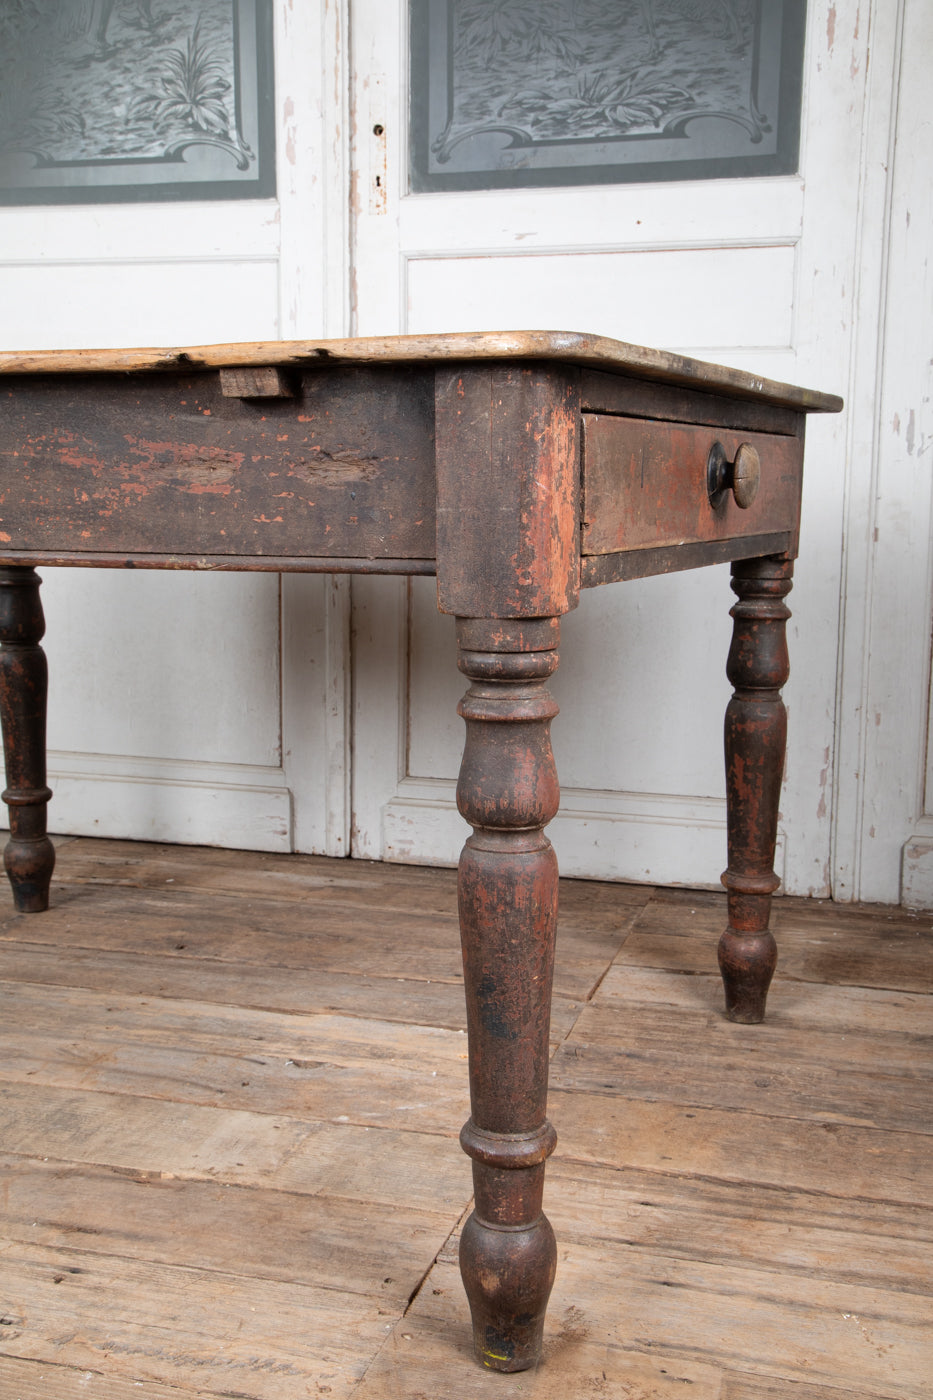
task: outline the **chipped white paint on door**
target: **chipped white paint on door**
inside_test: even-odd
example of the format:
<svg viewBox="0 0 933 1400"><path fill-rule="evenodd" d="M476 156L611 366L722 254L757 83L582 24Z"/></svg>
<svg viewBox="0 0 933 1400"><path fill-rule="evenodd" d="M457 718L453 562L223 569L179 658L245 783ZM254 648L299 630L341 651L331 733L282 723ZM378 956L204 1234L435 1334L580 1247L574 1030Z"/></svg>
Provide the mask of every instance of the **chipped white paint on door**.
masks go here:
<svg viewBox="0 0 933 1400"><path fill-rule="evenodd" d="M881 227L866 245L860 270L860 340L852 397L852 474L847 519L845 639L839 698L840 741L836 791L836 888L841 897L903 902L913 907L933 908L933 751L929 700L933 510L931 395L933 391L933 172L929 156L933 135L929 103L929 60L933 50L933 8L922 0L907 0L876 15L869 89L871 154L866 166L867 195L883 212Z"/></svg>
<svg viewBox="0 0 933 1400"><path fill-rule="evenodd" d="M848 395L847 417L809 421L802 547L791 605L790 735L778 867L790 891L843 896L897 897L898 837L877 870L856 884L833 857L833 794L846 780L833 772L839 719L842 754L861 723L836 697L839 660L863 679L869 659L857 619L840 649L840 620L862 589L846 551L862 524L852 512L863 491L861 451L873 439L876 401L865 396L866 363L879 312L881 254L887 239L883 153L898 92L901 6L812 0L808 8L800 176L589 188L408 194L406 169L407 7L399 0L353 0L356 331L360 333L545 327L593 331L662 346ZM555 683L563 714L553 728L564 799L552 832L566 873L698 884L714 884L724 861L724 804L720 749L731 597L725 568L589 592L563 626L563 665ZM354 841L361 854L404 860L453 861L464 835L452 798L462 738L451 620L437 617L429 582L354 581L355 705ZM925 633L909 643L915 663L929 666ZM897 608L887 602L876 624L897 630ZM923 0L907 0L913 23L923 28ZM898 363L898 333L888 324L889 352ZM385 193L374 202L375 177L384 173Z"/></svg>
<svg viewBox="0 0 933 1400"><path fill-rule="evenodd" d="M64 569L43 571L50 678L50 820L53 830L282 850L292 848L347 852L347 582L271 575L224 576ZM345 3L275 0L277 200L0 209L0 335L4 349L201 343L346 333L348 296L346 153Z"/></svg>

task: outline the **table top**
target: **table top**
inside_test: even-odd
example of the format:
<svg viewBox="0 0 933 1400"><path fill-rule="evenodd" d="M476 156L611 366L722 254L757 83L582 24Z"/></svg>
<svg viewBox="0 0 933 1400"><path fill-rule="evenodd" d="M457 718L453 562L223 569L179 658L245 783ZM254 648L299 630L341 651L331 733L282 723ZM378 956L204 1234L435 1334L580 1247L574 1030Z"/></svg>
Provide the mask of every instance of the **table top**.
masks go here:
<svg viewBox="0 0 933 1400"><path fill-rule="evenodd" d="M838 412L844 405L838 396L770 380L751 373L596 335L563 331L507 331L292 341L253 342L187 347L0 352L0 374L124 373L138 371L270 366L316 367L359 364L388 366L493 361L552 361L748 399L809 412Z"/></svg>

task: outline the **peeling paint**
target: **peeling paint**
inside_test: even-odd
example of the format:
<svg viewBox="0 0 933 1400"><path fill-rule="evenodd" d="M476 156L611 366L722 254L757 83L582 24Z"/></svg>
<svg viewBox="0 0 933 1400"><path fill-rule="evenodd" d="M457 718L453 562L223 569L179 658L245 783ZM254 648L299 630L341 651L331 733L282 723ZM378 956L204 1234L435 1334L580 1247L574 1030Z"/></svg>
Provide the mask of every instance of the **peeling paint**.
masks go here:
<svg viewBox="0 0 933 1400"><path fill-rule="evenodd" d="M836 7L834 3L830 8L827 17L827 48L830 55L833 50L835 38L836 14Z"/></svg>
<svg viewBox="0 0 933 1400"><path fill-rule="evenodd" d="M824 765L821 770L819 776L820 798L817 810L817 817L820 821L825 818L827 813L826 793L830 760L830 747L824 747L823 760Z"/></svg>
<svg viewBox="0 0 933 1400"><path fill-rule="evenodd" d="M283 106L283 113L286 126L286 138L285 149L286 157L291 165L295 166L297 153L296 146L296 129L292 122L295 112L295 103L291 97L286 97Z"/></svg>
<svg viewBox="0 0 933 1400"><path fill-rule="evenodd" d="M914 455L916 428L915 410L911 409L909 414L906 432L906 440L908 455Z"/></svg>

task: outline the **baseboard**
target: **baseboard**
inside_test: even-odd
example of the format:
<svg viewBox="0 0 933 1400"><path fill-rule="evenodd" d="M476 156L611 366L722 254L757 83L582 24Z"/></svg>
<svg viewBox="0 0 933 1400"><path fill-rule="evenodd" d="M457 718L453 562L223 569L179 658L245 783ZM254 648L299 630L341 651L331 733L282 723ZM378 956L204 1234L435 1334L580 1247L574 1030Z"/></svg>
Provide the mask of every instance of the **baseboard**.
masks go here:
<svg viewBox="0 0 933 1400"><path fill-rule="evenodd" d="M560 812L547 831L557 851L562 874L572 877L720 889L719 875L726 864L726 816L724 799L564 789ZM404 863L455 865L467 830L455 806L455 784L450 780L405 779L384 813L384 859ZM783 883L785 843L779 834L775 868Z"/></svg>
<svg viewBox="0 0 933 1400"><path fill-rule="evenodd" d="M901 849L901 903L907 908L917 910L933 910L933 818L921 818L915 831Z"/></svg>
<svg viewBox="0 0 933 1400"><path fill-rule="evenodd" d="M283 852L292 849L292 803L281 768L159 760L130 756L51 752L49 756L49 784L54 794L49 806L49 828L53 833L220 846L237 849Z"/></svg>

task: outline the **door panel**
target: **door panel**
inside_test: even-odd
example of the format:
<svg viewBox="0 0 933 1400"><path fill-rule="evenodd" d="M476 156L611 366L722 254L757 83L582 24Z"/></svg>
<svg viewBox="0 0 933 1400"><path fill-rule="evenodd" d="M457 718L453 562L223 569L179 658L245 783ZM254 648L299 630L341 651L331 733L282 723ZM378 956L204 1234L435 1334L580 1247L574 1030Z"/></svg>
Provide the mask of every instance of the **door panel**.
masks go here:
<svg viewBox="0 0 933 1400"><path fill-rule="evenodd" d="M723 604L729 571L717 567L690 574L691 594L682 607L683 579L669 576L626 583L626 615L620 620L614 588L584 591L578 610L561 621L561 665L549 687L562 709L551 734L564 789L655 792L673 796L685 793L712 799L720 797L723 784L720 733L705 734L694 718L696 707L684 702L684 675L703 671L711 629L718 655L726 656L731 626ZM409 740L408 774L413 777L456 780L463 743L462 724L455 710L465 685L457 670L454 620L438 614L431 581L412 580L411 595L408 710ZM717 667L714 707L724 709L730 692L723 673ZM580 685L581 676L599 676L600 687ZM655 626L658 619L666 620L660 646ZM707 614L716 619L709 630Z"/></svg>
<svg viewBox="0 0 933 1400"><path fill-rule="evenodd" d="M345 581L294 577L43 569L50 680L50 823L54 831L285 850L297 847L345 855L347 819L348 590ZM0 288L3 348L180 345L348 333L346 87L333 79L345 60L346 0L273 1L275 30L277 199L6 208L0 209Z"/></svg>
<svg viewBox="0 0 933 1400"><path fill-rule="evenodd" d="M47 627L46 649L50 668L49 743L54 750L92 751L153 759L168 755L181 761L278 767L281 759L278 725L270 721L279 707L278 643L279 593L277 576L256 577L81 570L55 570L55 588L43 587ZM87 620L107 617L107 626L88 628ZM226 616L237 617L235 630L222 625Z"/></svg>
<svg viewBox="0 0 933 1400"><path fill-rule="evenodd" d="M18 349L51 349L106 345L154 345L195 344L260 339L269 334L278 292L278 266L274 256L241 264L235 258L173 263L156 260L89 262L79 269L72 263L10 266L0 269L0 295L10 315L4 326L5 343ZM230 296L231 283L236 284L236 296Z"/></svg>
<svg viewBox="0 0 933 1400"><path fill-rule="evenodd" d="M809 5L802 167L803 175L661 184L410 194L407 167L407 6L399 0L354 0L353 94L358 116L354 161L359 196L354 232L357 333L543 328L589 331L702 356L782 379L838 390L849 343L837 309L847 295L844 271L851 248L859 148L852 107L861 97L850 65L859 22L846 6L828 43L826 4ZM564 801L552 833L564 872L714 886L725 859L722 717L729 690L723 673L730 634L728 569L719 568L592 590L562 623L562 663L554 685L562 710L553 730ZM461 690L449 620L435 617L430 583L382 585L366 581L357 643L356 730L358 751L376 755L378 739L398 746L355 777L358 849L365 855L450 862L465 833L452 802L462 736L453 710ZM808 557L799 574L800 621L791 624L792 659L787 868L782 834L777 866L793 890L827 892L829 817L818 788L831 746L838 599L843 445L841 437L817 432L818 470L805 484ZM843 74L842 35L847 35L850 68ZM369 665L366 637L381 659Z"/></svg>
<svg viewBox="0 0 933 1400"><path fill-rule="evenodd" d="M407 330L417 333L514 327L524 329L579 329L639 344L676 344L680 347L790 346L791 341L795 258L793 246L740 249L700 249L462 257L411 256L407 260Z"/></svg>

